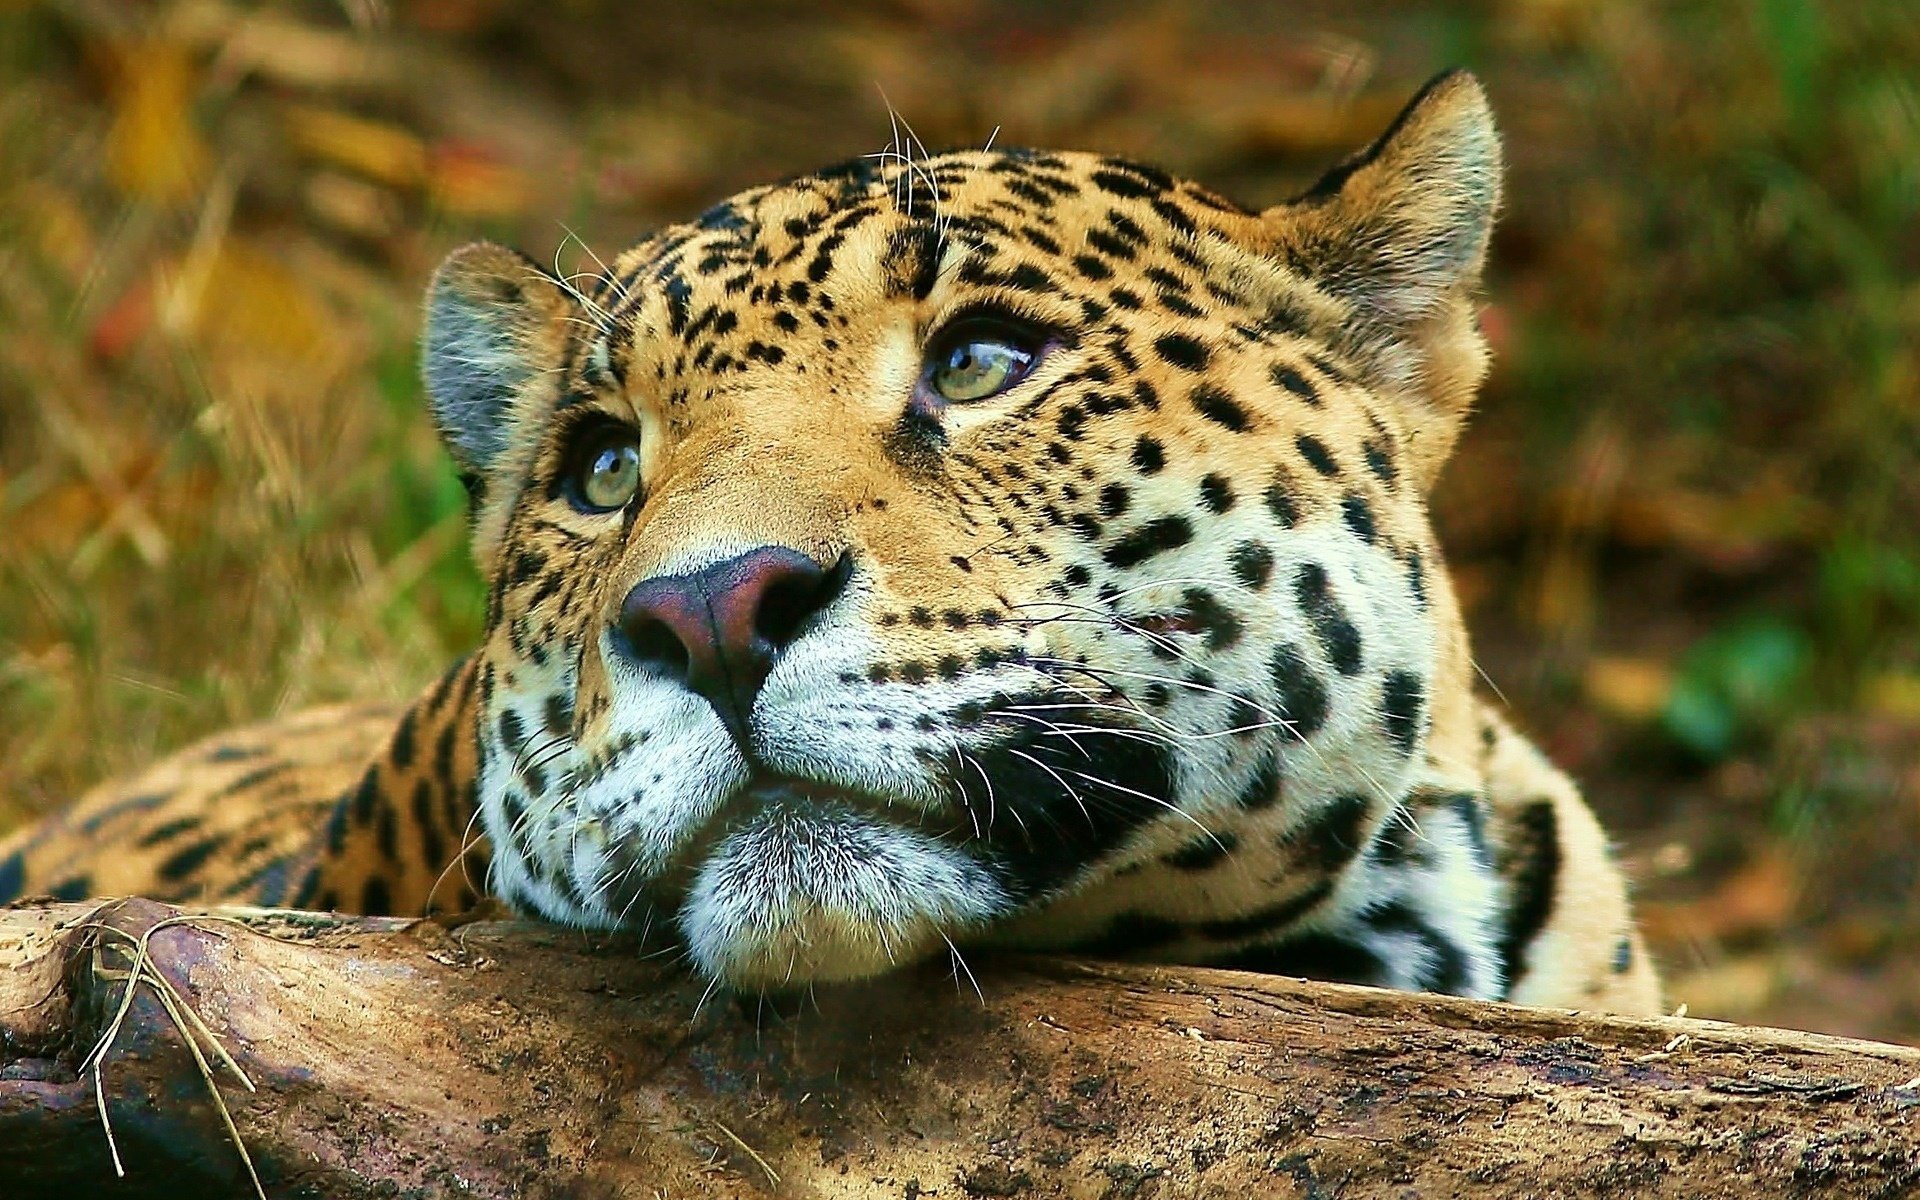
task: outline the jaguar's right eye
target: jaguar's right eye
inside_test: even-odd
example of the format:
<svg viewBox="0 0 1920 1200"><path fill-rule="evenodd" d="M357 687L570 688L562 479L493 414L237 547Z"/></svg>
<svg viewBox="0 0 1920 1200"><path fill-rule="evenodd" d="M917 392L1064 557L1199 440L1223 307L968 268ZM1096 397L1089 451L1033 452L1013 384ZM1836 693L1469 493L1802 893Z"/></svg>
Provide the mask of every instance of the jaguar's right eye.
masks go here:
<svg viewBox="0 0 1920 1200"><path fill-rule="evenodd" d="M583 512L604 513L623 509L638 493L641 480L639 437L633 431L618 426L601 430L582 439L571 457L566 476L565 491L570 502Z"/></svg>

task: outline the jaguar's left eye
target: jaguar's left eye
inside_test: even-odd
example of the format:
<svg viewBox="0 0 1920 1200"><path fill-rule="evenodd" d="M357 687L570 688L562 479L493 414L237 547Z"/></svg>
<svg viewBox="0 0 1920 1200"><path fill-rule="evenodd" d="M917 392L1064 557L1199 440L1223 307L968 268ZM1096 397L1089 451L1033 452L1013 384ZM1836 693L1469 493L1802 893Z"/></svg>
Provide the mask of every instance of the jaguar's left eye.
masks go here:
<svg viewBox="0 0 1920 1200"><path fill-rule="evenodd" d="M926 382L932 392L949 403L975 402L997 395L1020 383L1032 370L1039 357L1041 338L998 322L963 322L944 332L931 346L926 369Z"/></svg>
<svg viewBox="0 0 1920 1200"><path fill-rule="evenodd" d="M568 457L563 490L576 508L586 513L606 513L624 508L639 491L641 471L638 434L622 426L610 426L596 431L576 442Z"/></svg>

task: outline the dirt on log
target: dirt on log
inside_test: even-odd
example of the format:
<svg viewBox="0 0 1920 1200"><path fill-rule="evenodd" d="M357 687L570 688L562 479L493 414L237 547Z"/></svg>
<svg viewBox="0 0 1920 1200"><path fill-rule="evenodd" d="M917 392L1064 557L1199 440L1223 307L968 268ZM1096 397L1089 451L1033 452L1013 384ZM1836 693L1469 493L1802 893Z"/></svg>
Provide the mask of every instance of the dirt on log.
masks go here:
<svg viewBox="0 0 1920 1200"><path fill-rule="evenodd" d="M236 1131L269 1197L1009 1197L1904 1196L1920 1193L1920 1049L1679 1019L1625 1020L1220 972L1025 960L974 965L980 989L932 970L822 992L795 1012L716 996L632 944L526 923L439 924L249 913L245 925L136 900L109 906L45 904L0 911L0 1197L228 1197L254 1194ZM205 1072L186 1043L192 1009L257 1089L248 1092L197 1032ZM83 1059L119 1015L100 1077L112 1146ZM142 938L157 976L121 1004Z"/></svg>

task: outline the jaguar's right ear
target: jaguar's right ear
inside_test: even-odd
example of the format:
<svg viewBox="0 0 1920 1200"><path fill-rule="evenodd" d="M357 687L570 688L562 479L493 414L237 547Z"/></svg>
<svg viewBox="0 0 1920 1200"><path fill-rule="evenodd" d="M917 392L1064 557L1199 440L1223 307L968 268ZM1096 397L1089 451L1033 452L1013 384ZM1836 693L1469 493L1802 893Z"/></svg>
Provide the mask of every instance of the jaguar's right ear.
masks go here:
<svg viewBox="0 0 1920 1200"><path fill-rule="evenodd" d="M555 386L565 351L570 317L577 316L575 303L559 282L524 255L494 243L476 241L453 252L438 268L429 287L422 343L422 372L437 426L449 450L465 474L483 479L514 438L515 427L526 412L540 410L539 390Z"/></svg>

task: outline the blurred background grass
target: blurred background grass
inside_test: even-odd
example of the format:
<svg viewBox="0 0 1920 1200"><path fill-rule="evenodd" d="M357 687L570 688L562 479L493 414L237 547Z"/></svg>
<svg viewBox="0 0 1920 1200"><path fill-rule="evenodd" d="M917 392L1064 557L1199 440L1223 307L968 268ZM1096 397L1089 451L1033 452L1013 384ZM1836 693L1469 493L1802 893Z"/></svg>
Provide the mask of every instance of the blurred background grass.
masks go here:
<svg viewBox="0 0 1920 1200"><path fill-rule="evenodd" d="M889 139L882 92L930 145L996 141L1119 151L1201 177L1252 205L1279 201L1377 130L1430 72L1464 63L1489 81L1514 168L1486 314L1499 359L1477 423L1435 502L1486 669L1524 724L1582 779L1622 843L1675 998L1699 1014L1920 1039L1920 20L1910 0L1012 3L978 0L644 6L609 0L343 0L339 2L0 3L0 828L214 728L322 700L409 694L476 638L481 586L465 556L462 497L425 421L413 361L416 296L439 255L481 233L569 264L747 185L876 149Z"/></svg>

